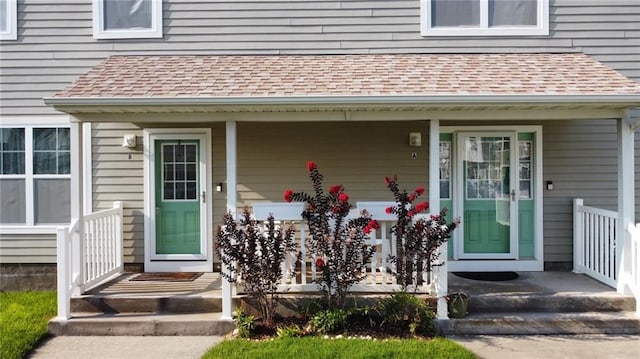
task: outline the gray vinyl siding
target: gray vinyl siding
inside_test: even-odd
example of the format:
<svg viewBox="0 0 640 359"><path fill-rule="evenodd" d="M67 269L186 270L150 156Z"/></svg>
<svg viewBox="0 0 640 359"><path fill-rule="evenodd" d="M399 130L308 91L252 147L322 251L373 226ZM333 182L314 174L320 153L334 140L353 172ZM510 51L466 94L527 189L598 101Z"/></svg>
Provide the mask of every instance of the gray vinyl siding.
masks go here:
<svg viewBox="0 0 640 359"><path fill-rule="evenodd" d="M429 125L427 121L406 122L304 123L240 123L238 127L238 180L240 187L240 207L249 206L255 201L271 201L282 202L284 189L314 193L306 168L307 161L314 160L323 174L325 187L340 184L344 186L353 203L360 201L392 201L393 197L384 184L385 176L397 175L402 188L412 189L418 186L427 187L428 171L428 135ZM408 145L408 133L416 131L423 133L423 147L412 147ZM412 160L412 152L416 152L417 158Z"/></svg>
<svg viewBox="0 0 640 359"><path fill-rule="evenodd" d="M0 263L6 264L11 263L56 263L56 234L2 234L0 237Z"/></svg>
<svg viewBox="0 0 640 359"><path fill-rule="evenodd" d="M0 116L43 116L60 114L43 104L42 98L52 95L71 83L75 78L111 54L318 54L381 53L528 52L584 52L635 80L640 82L640 3L636 0L550 0L550 36L504 37L420 37L419 1L310 1L227 1L163 0L163 39L95 40L92 36L92 0L18 0L18 41L1 41L0 78ZM571 222L567 214L567 199L575 193L581 194L587 202L614 209L616 202L615 139L615 126L593 122L570 123L544 122L545 139L549 135L549 143L545 142L545 180L549 172L560 187L545 196L545 252L549 261L571 261ZM124 132L142 135L142 129L133 125L95 124L92 147L94 184L93 209L108 208L115 199L125 201L125 258L127 262L143 262L143 234L142 155L139 148L129 152L120 146ZM274 151L280 151L274 138L282 137L271 128L289 129L289 126L255 125L272 137L264 137L260 131L251 132L253 126L240 133L240 178L252 187L241 190L241 204L248 204L257 199L279 200L281 185L304 185L304 163L314 152L296 135L282 141L298 145L295 151L276 152L296 158L278 163L284 169L264 168L263 154L251 155L247 151L261 143L274 145ZM213 125L213 151L214 183L224 181L224 125ZM342 170L351 168L348 161L337 160L345 145L339 142L323 143L341 149L317 154L316 161L325 162L330 179ZM367 189L382 170L363 177L347 177L344 181L353 189L354 195L375 198L378 192ZM425 156L414 162L383 157L386 168L403 168L427 160ZM12 250L15 256L7 257L3 249L2 260L51 261L51 257L22 255ZM224 212L224 193L215 193L214 216ZM375 156L363 152L351 154L364 161L360 170L366 171ZM640 178L640 137L636 137L636 178ZM640 219L640 181L636 180L636 217ZM274 181L281 172L291 179L290 183ZM603 137L595 136L590 131L592 124L595 132L607 128ZM2 234L0 245L16 238ZM27 248L34 241L24 241ZM375 155L386 156L378 150Z"/></svg>
<svg viewBox="0 0 640 359"><path fill-rule="evenodd" d="M502 37L420 37L419 1L212 1L164 0L164 37L160 39L96 40L92 38L92 9L90 0L60 1L18 0L18 41L2 41L0 95L3 99L1 115L51 115L55 111L44 106L42 97L50 96L111 54L287 54L476 52L553 52L582 51L633 79L640 80L640 31L638 27L640 4L634 0L594 1L550 0L550 36Z"/></svg>

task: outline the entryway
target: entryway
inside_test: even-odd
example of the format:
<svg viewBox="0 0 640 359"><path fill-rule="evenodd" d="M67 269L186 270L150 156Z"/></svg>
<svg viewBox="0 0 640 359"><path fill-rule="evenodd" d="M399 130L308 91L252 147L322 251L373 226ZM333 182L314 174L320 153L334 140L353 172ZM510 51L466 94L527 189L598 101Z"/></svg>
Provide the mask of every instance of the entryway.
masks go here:
<svg viewBox="0 0 640 359"><path fill-rule="evenodd" d="M210 153L210 129L146 129L145 134L145 272L155 272L212 271L211 223L207 214L211 212Z"/></svg>
<svg viewBox="0 0 640 359"><path fill-rule="evenodd" d="M542 188L541 184L542 160L541 126L477 126L460 128L445 128L441 137L440 165L441 177L441 202L443 207L452 208L452 215L461 217L461 226L454 233L450 247L452 257L450 271L542 270Z"/></svg>

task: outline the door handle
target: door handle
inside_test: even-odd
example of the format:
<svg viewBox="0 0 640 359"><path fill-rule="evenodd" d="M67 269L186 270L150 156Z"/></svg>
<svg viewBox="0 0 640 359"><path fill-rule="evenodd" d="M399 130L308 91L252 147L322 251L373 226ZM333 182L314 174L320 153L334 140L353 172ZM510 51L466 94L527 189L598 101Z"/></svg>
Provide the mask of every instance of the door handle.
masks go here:
<svg viewBox="0 0 640 359"><path fill-rule="evenodd" d="M511 196L511 200L515 202L516 198L516 194L515 189L512 189L510 195Z"/></svg>
<svg viewBox="0 0 640 359"><path fill-rule="evenodd" d="M204 191L203 190L201 196L202 200L202 203L206 203L206 195L205 197L206 192Z"/></svg>

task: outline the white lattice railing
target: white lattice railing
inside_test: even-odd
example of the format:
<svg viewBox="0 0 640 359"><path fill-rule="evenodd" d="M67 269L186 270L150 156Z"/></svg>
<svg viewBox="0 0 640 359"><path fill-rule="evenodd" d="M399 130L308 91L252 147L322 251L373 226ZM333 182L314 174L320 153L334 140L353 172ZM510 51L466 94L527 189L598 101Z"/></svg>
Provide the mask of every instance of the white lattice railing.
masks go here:
<svg viewBox="0 0 640 359"><path fill-rule="evenodd" d="M582 199L574 199L574 272L586 274L603 283L615 288L617 283L618 269L618 261L616 248L618 212L585 206Z"/></svg>
<svg viewBox="0 0 640 359"><path fill-rule="evenodd" d="M77 219L68 227L60 227L57 231L57 244L58 318L70 318L70 300L72 295L78 295L114 277L123 272L122 243L123 230L122 223L123 210L121 202L114 202L114 208L104 210L83 216L81 225Z"/></svg>
<svg viewBox="0 0 640 359"><path fill-rule="evenodd" d="M394 204L389 202L357 202L357 208L353 210L349 217L358 217L363 209L367 210L371 217L379 222L381 228L376 231L372 231L369 236L368 244L376 247L376 251L368 264L363 269L363 273L367 275L362 281L352 286L350 290L354 292L392 292L400 289L396 282L396 278L391 274L392 264L388 262L388 255L394 255L397 251L395 238L390 234L390 229L395 223L396 217L385 213L385 208ZM288 258L282 263L284 276L281 290L293 292L317 291L318 287L314 282L317 275L316 262L307 254L306 241L309 235L300 213L304 210L304 203L253 203L253 214L257 220L264 221L271 213L277 221L281 221L283 225L291 225L295 227L298 234L298 242L303 260L299 261L299 268L298 275L294 275L296 262L296 258ZM431 273L422 272L424 284L417 288L417 292L431 292L433 288L432 283Z"/></svg>

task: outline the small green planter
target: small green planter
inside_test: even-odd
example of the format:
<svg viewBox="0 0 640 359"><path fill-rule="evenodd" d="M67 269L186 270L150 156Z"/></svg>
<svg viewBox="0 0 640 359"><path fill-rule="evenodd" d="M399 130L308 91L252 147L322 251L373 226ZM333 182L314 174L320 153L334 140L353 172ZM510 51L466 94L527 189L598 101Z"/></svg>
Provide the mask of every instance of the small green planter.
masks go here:
<svg viewBox="0 0 640 359"><path fill-rule="evenodd" d="M450 318L459 319L464 318L468 311L469 297L466 293L459 292L447 295L448 311Z"/></svg>

